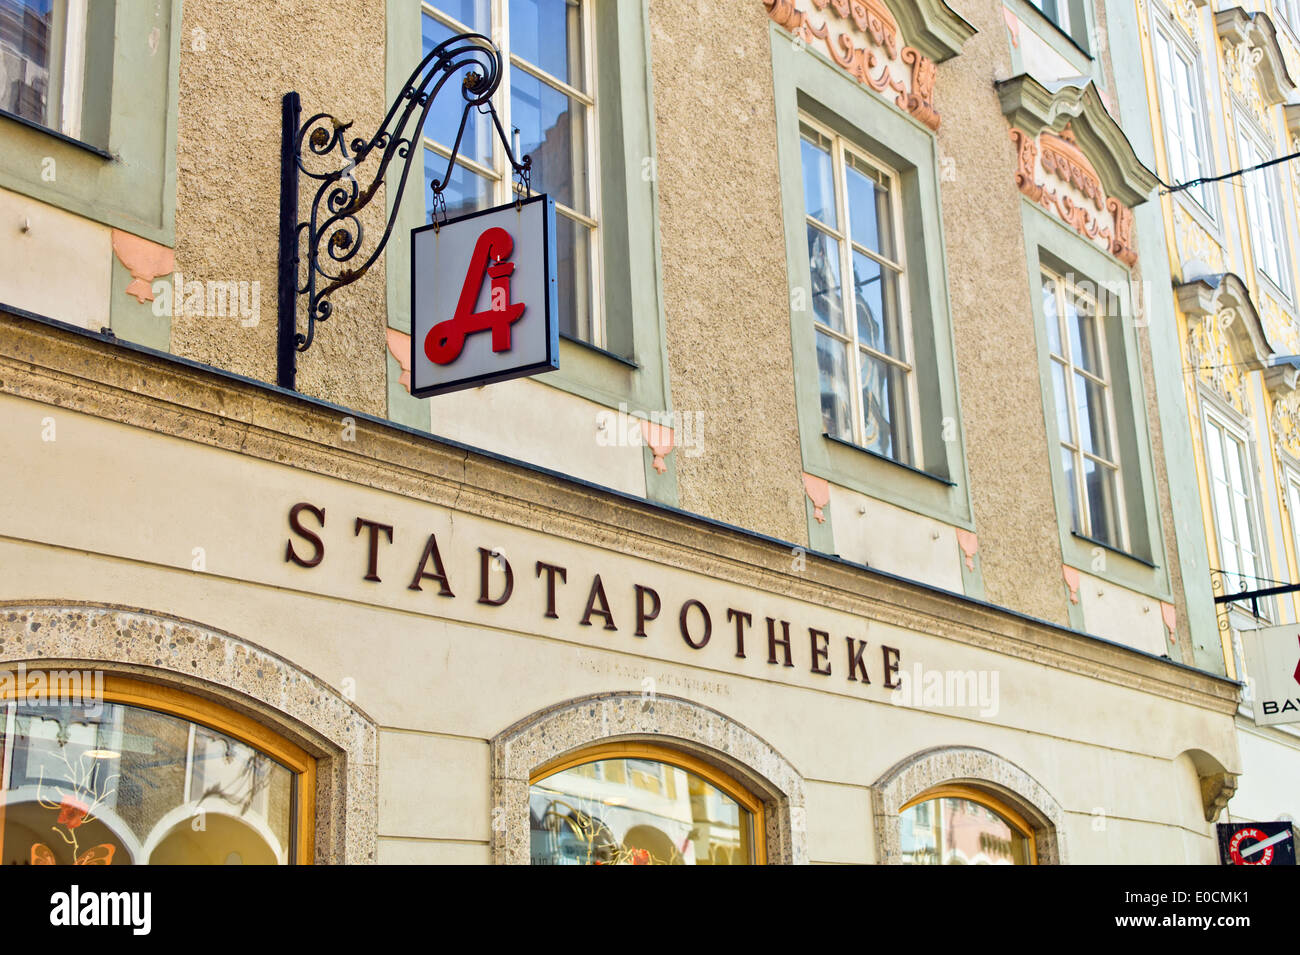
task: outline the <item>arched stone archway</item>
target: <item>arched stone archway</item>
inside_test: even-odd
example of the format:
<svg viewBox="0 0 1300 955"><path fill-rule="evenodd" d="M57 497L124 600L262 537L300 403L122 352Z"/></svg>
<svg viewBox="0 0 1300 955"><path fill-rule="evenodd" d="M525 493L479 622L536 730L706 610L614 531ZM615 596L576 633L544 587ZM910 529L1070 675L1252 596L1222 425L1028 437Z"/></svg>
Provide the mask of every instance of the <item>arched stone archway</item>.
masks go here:
<svg viewBox="0 0 1300 955"><path fill-rule="evenodd" d="M317 759L315 860L319 863L373 863L376 849L377 791L376 771L377 727L367 714L327 684L283 658L240 637L184 619L153 612L110 605L27 601L0 603L0 669L24 663L30 668L96 669L150 681L212 699L275 730Z"/></svg>
<svg viewBox="0 0 1300 955"><path fill-rule="evenodd" d="M634 692L611 692L571 700L528 716L491 740L494 810L492 841L493 861L498 864L527 864L529 860L529 828L528 805L530 775L538 768L565 755L601 742L643 740L676 748L718 767L746 787L763 802L768 861L780 864L800 864L808 862L802 777L775 749L743 725L713 709L685 699L661 695L648 700Z"/></svg>
<svg viewBox="0 0 1300 955"><path fill-rule="evenodd" d="M1046 789L1020 767L989 751L971 747L939 747L915 754L897 763L876 781L872 788L878 863L897 864L901 862L900 831L900 813L906 802L939 785L962 782L973 784L1001 797L1022 814L1034 830L1039 864L1062 864L1066 861L1063 831L1064 813L1059 803Z"/></svg>

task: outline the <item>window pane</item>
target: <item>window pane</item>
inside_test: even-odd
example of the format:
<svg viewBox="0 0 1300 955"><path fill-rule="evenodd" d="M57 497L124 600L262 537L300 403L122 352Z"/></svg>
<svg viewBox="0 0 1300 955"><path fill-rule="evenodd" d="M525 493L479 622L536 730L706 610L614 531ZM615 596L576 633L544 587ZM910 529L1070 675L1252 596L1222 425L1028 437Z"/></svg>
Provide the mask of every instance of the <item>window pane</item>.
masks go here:
<svg viewBox="0 0 1300 955"><path fill-rule="evenodd" d="M853 257L854 283L854 295L859 343L905 361L907 357L899 326L898 282L896 272L855 251Z"/></svg>
<svg viewBox="0 0 1300 955"><path fill-rule="evenodd" d="M1083 463L1085 485L1088 502L1091 537L1115 547L1120 546L1115 474L1114 470L1085 457Z"/></svg>
<svg viewBox="0 0 1300 955"><path fill-rule="evenodd" d="M1065 367L1059 362L1052 359L1051 364L1057 414L1058 440L1076 443L1077 439L1074 434L1070 419L1070 406L1067 389Z"/></svg>
<svg viewBox="0 0 1300 955"><path fill-rule="evenodd" d="M840 242L808 225L809 260L813 309L816 320L841 333L847 333L844 319L840 269Z"/></svg>
<svg viewBox="0 0 1300 955"><path fill-rule="evenodd" d="M888 188L877 181L877 177L885 178L857 157L849 155L846 166L849 216L853 241L890 260L896 259Z"/></svg>
<svg viewBox="0 0 1300 955"><path fill-rule="evenodd" d="M1064 477L1066 483L1070 506L1072 530L1077 533L1083 533L1084 529L1081 522L1076 471L1077 453L1067 448L1061 448L1061 454Z"/></svg>
<svg viewBox="0 0 1300 955"><path fill-rule="evenodd" d="M859 364L862 386L862 406L864 430L864 446L877 453L899 460L904 460L907 454L906 427L907 416L906 373L900 369L868 354L859 352Z"/></svg>
<svg viewBox="0 0 1300 955"><path fill-rule="evenodd" d="M1043 306L1049 349L1053 354L1064 355L1060 329L1060 318L1057 305L1057 284L1054 279L1044 276L1042 283Z"/></svg>
<svg viewBox="0 0 1300 955"><path fill-rule="evenodd" d="M1080 374L1075 373L1075 397L1078 404L1077 416L1083 450L1109 460L1114 460L1109 437L1109 424L1106 411L1106 388Z"/></svg>
<svg viewBox="0 0 1300 955"><path fill-rule="evenodd" d="M833 228L837 228L837 221L832 163L826 140L814 131L802 126L803 137L801 143L805 206L806 213Z"/></svg>
<svg viewBox="0 0 1300 955"><path fill-rule="evenodd" d="M6 791L2 864L284 864L290 861L293 773L263 754L220 732L154 711L108 702L87 706L0 702L0 752L12 761ZM13 736L6 737L5 711L13 715ZM192 825L202 812L203 829Z"/></svg>
<svg viewBox="0 0 1300 955"><path fill-rule="evenodd" d="M490 35L490 0L434 0L430 5L467 27L472 31L485 35Z"/></svg>
<svg viewBox="0 0 1300 955"><path fill-rule="evenodd" d="M0 108L30 121L55 129L63 129L59 91L63 84L62 68L66 38L66 4L50 0L5 0L0 6ZM79 91L65 91L63 95L79 97Z"/></svg>
<svg viewBox="0 0 1300 955"><path fill-rule="evenodd" d="M545 192L556 201L585 214L590 213L586 172L586 144L585 127L587 107L563 93L520 70L514 70L511 81L511 121L520 131L520 148L522 155L532 156L531 183L534 192Z"/></svg>
<svg viewBox="0 0 1300 955"><path fill-rule="evenodd" d="M585 341L591 341L591 317L589 284L591 231L585 224L575 222L561 213L556 214L557 260L557 290L560 332Z"/></svg>
<svg viewBox="0 0 1300 955"><path fill-rule="evenodd" d="M582 44L581 5L575 0L510 0L509 9L510 18L509 25L511 52L571 86L585 91L582 64L583 49Z"/></svg>
<svg viewBox="0 0 1300 955"><path fill-rule="evenodd" d="M739 865L754 863L753 814L704 778L678 767L650 760L600 760L594 773L590 764L559 772L532 785L529 794L531 861L534 865Z"/></svg>
<svg viewBox="0 0 1300 955"><path fill-rule="evenodd" d="M972 800L943 797L905 809L900 817L900 845L904 864L980 865L1024 865L1030 862L1028 840L995 811Z"/></svg>
<svg viewBox="0 0 1300 955"><path fill-rule="evenodd" d="M491 183L457 164L452 171L449 183L443 191L447 218L451 218L489 206L491 202ZM433 195L431 187L433 181L447 175L449 161L430 150L425 150L425 161L424 198L428 221L433 222Z"/></svg>
<svg viewBox="0 0 1300 955"><path fill-rule="evenodd" d="M826 434L846 440L852 440L851 405L848 357L848 346L818 330L816 334L823 427Z"/></svg>
<svg viewBox="0 0 1300 955"><path fill-rule="evenodd" d="M1071 358L1074 364L1099 376L1103 373L1101 364L1100 351L1099 329L1094 307L1090 301L1070 295L1066 304L1066 323L1070 338Z"/></svg>
<svg viewBox="0 0 1300 955"><path fill-rule="evenodd" d="M464 99L460 92L459 73L449 79L433 102L423 128L423 135L450 150L454 145L463 113ZM492 165L494 131L490 119L472 109L468 116L458 155L485 165ZM423 55L427 55L435 46L454 35L452 30L430 16L424 15L422 19Z"/></svg>

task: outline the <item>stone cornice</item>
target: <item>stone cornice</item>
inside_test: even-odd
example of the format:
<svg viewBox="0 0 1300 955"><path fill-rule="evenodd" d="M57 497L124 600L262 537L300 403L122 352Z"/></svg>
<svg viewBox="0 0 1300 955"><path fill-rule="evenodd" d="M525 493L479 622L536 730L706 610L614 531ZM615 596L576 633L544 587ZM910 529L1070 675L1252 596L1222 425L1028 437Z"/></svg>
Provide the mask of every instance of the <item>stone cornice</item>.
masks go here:
<svg viewBox="0 0 1300 955"><path fill-rule="evenodd" d="M1000 608L824 555L809 554L805 570L791 570L789 544L412 431L372 417L149 350L112 342L98 335L0 310L0 392L333 478L689 571L1129 688L1220 713L1235 713L1239 687L1232 681ZM343 444L338 433L341 413L356 420L355 440Z"/></svg>
<svg viewBox="0 0 1300 955"><path fill-rule="evenodd" d="M1265 12L1248 12L1239 6L1217 11L1215 19L1218 34L1229 46L1259 50L1261 55L1253 67L1267 104L1271 106L1285 102L1296 88L1296 82L1289 74L1273 23Z"/></svg>
<svg viewBox="0 0 1300 955"><path fill-rule="evenodd" d="M892 0L887 4L897 18L905 37L925 55L936 62L942 62L960 53L964 44L979 31L942 0Z"/></svg>
<svg viewBox="0 0 1300 955"><path fill-rule="evenodd" d="M1232 272L1219 275L1205 276L1175 286L1175 293L1181 308L1188 315L1202 318L1226 315L1229 319L1223 323L1234 348L1235 356L1251 371L1266 370L1273 351L1257 309L1244 282Z"/></svg>
<svg viewBox="0 0 1300 955"><path fill-rule="evenodd" d="M1095 166L1107 193L1130 208L1145 201L1159 182L1158 178L1140 161L1126 135L1107 110L1094 83L1090 81L1085 86L1063 85L1051 90L1028 74L1021 74L1008 80L995 83L1004 114L1011 124L1036 139L1043 131L1058 133L1070 126L1081 150Z"/></svg>

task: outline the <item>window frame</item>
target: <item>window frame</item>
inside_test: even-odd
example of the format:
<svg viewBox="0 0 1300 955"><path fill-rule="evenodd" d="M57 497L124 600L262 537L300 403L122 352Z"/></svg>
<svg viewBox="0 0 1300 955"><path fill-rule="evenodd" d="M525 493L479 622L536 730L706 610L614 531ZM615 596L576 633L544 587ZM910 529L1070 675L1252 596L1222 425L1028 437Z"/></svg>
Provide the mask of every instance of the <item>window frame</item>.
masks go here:
<svg viewBox="0 0 1300 955"><path fill-rule="evenodd" d="M1278 165L1246 174L1243 178L1242 200L1246 208L1245 222L1250 223L1250 249L1255 272L1289 304L1294 299L1293 278L1290 273L1291 245L1288 235L1284 196ZM1236 116L1238 167L1244 169L1275 158L1276 150L1270 138L1238 110ZM1275 276L1263 266L1262 236L1256 223L1263 219L1256 207L1260 202L1267 202L1273 241L1277 248L1280 275ZM1251 156L1245 155L1248 146Z"/></svg>
<svg viewBox="0 0 1300 955"><path fill-rule="evenodd" d="M1039 865L1035 831L1023 815L1002 799L983 789L961 783L950 783L931 788L905 802L899 809L898 814L901 820L902 813L923 803L943 798L960 799L976 803L997 814L1027 840L1029 866Z"/></svg>
<svg viewBox="0 0 1300 955"><path fill-rule="evenodd" d="M492 100L504 130L514 131L511 115L512 73L517 70L584 106L583 130L586 171L587 214L555 200L556 213L585 231L589 264L585 292L590 339L564 333L564 337L603 350L608 340L605 325L602 256L599 121L596 99L597 56L591 0L580 0L582 83L586 93L515 54L510 43L510 0L488 0L489 36L502 52L502 72L499 87ZM494 129L487 134L491 145L491 166L458 154L455 166L485 180L491 192L491 206L509 203L518 193L509 164ZM455 33L476 32L438 7L435 0L420 0L421 27L426 16ZM450 147L435 141L421 129L420 141L423 160L431 152L445 163L452 156ZM421 161L421 183L427 184ZM430 216L426 198L425 217Z"/></svg>
<svg viewBox="0 0 1300 955"><path fill-rule="evenodd" d="M1048 348L1049 367L1064 366L1067 406L1065 410L1071 427L1071 435L1058 435L1059 447L1070 451L1074 461L1072 513L1080 518L1080 526L1073 529L1081 536L1125 553L1131 550L1129 520L1124 482L1125 474L1120 452L1121 447L1115 410L1115 394L1106 321L1109 316L1104 313L1101 300L1068 281L1065 275L1044 264L1040 264L1040 290L1043 279L1049 279L1056 284L1058 336L1063 353L1059 355ZM1079 375L1103 388L1105 425L1107 440L1115 459L1110 461L1084 449L1079 422L1075 375ZM1076 363L1061 303L1070 296L1086 298L1091 302L1098 341L1101 377ZM1113 471L1117 541L1107 541L1096 533L1083 467L1088 459ZM1058 420L1062 409L1056 408Z"/></svg>
<svg viewBox="0 0 1300 955"><path fill-rule="evenodd" d="M1212 119L1205 90L1205 76L1201 54L1166 13L1157 14L1153 8L1152 52L1162 139L1164 146L1167 170L1173 182L1181 178L1174 175L1174 157L1178 152L1172 148L1170 137L1170 121L1176 121L1180 128L1179 143L1188 142L1181 130L1182 119L1191 118L1200 173L1191 179L1214 176L1214 159L1211 126ZM1168 86L1175 102L1168 103L1161 54L1162 40L1170 57L1171 72L1176 60L1181 60L1186 66L1195 102L1190 104L1188 117L1183 116L1182 104L1178 102L1177 78L1171 73L1168 78ZM1203 183L1195 190L1182 190L1174 195L1184 196L1196 211L1203 214L1215 232L1219 218L1219 198L1213 184Z"/></svg>
<svg viewBox="0 0 1300 955"><path fill-rule="evenodd" d="M315 806L317 775L316 759L300 747L261 723L222 704L175 687L117 674L104 673L102 702L119 704L152 711L194 723L236 739L284 766L293 774L293 797L291 807L293 814L292 844L288 849L293 865L312 865L315 860ZM2 843L5 812L4 790L0 790L0 843ZM11 699L17 691L15 687L0 688L0 703Z"/></svg>
<svg viewBox="0 0 1300 955"><path fill-rule="evenodd" d="M940 196L941 156L935 132L886 98L866 88L826 56L809 56L790 40L790 34L775 22L769 23L783 232L790 292L789 314L799 447L804 473L893 506L967 530L974 530L964 423L961 408ZM800 114L811 115L896 172L906 221L907 280L915 373L921 398L915 412L922 436L912 466L824 434L816 345L807 292L811 289L799 124ZM804 501L811 547L831 552L835 550L832 520L817 521L811 502ZM982 595L982 584L976 571L966 580L970 591Z"/></svg>
<svg viewBox="0 0 1300 955"><path fill-rule="evenodd" d="M818 220L805 207L804 220L807 226L833 239L840 248L840 300L846 333L840 333L820 322L813 310L811 318L815 333L826 335L845 347L850 357L848 368L852 444L869 450L862 393L861 358L862 352L905 373L905 429L899 429L906 445L899 454L881 456L907 466L916 467L916 451L922 446L918 410L919 400L914 338L910 305L905 228L898 171L801 109L798 119L802 145L804 125L828 140L832 166L832 180L838 228ZM863 254L872 261L895 274L898 304L898 334L905 352L902 360L859 341L853 277L853 253ZM893 261L855 242L852 237L853 224L849 209L847 181L849 155L887 177L892 239L896 255ZM846 440L842 435L830 435L840 440Z"/></svg>
<svg viewBox="0 0 1300 955"><path fill-rule="evenodd" d="M750 814L752 823L753 865L767 865L766 826L766 808L763 802L739 782L715 766L683 751L656 743L620 741L588 746L549 761L533 769L529 774L528 789L550 777L566 770L597 761L617 759L638 759L664 763L695 774L731 798Z"/></svg>
<svg viewBox="0 0 1300 955"><path fill-rule="evenodd" d="M1255 576L1253 587L1270 581L1271 572L1264 533L1262 489L1259 485L1255 449L1247 428L1233 420L1234 416L1223 410L1205 394L1203 389L1198 389L1201 393L1203 423L1202 434L1205 474L1215 541L1215 556L1219 565L1215 570L1224 575L1225 591L1230 583L1223 567L1224 557L1221 517L1215 495L1214 478L1210 461L1211 427L1217 427L1222 435L1235 439L1241 447L1244 490L1247 497L1247 518L1255 547ZM1275 620L1273 597L1261 599L1258 603L1261 618L1267 621ZM1236 558L1240 580L1241 553L1239 547ZM1227 460L1226 455L1221 459L1226 472ZM1235 531L1235 513L1231 515ZM1240 609L1233 605L1230 610Z"/></svg>

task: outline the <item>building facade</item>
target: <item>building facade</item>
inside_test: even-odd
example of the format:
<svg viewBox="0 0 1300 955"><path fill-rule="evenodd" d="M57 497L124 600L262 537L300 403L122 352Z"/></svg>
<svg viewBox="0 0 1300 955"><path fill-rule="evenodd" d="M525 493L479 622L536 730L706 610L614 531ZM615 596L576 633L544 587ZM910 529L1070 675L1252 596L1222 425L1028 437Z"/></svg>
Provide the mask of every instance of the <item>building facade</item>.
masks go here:
<svg viewBox="0 0 1300 955"><path fill-rule="evenodd" d="M1294 411L1300 404L1296 387L1300 333L1296 309L1299 170L1293 161L1163 195L1158 204L1169 254L1171 293L1160 287L1158 308L1172 317L1167 345L1176 349L1183 371L1200 507L1211 560L1204 579L1216 595L1275 588L1299 580L1296 518L1300 500L1300 449ZM1124 42L1125 88L1139 92L1126 105L1136 131L1141 111L1151 104L1150 141L1161 177L1170 184L1216 177L1232 170L1248 169L1300 150L1300 112L1296 83L1300 75L1300 8L1281 0L1273 4L1137 3ZM1261 727L1254 724L1253 702L1241 644L1241 631L1297 621L1295 594L1221 604L1218 619L1228 673L1248 683L1237 719L1244 773L1227 813L1238 820L1295 819L1300 812L1300 735L1290 726Z"/></svg>
<svg viewBox="0 0 1300 955"><path fill-rule="evenodd" d="M4 862L922 863L1215 862L1214 826L1242 771L1235 682L1215 618L1171 295L1165 315L1140 290L1168 282L1171 259L1150 146L1124 123L1107 5L1036 6L1024 0L737 0L733 3L488 0L222 4L180 1L94 13L76 4L6 4L0 193L7 263L0 275L0 420L8 445L0 522ZM391 170L383 194L397 226L376 265L337 293L298 360L296 390L276 387L281 95L298 91L309 129L369 137L424 55L464 31L491 36L504 63L494 106L520 152L532 155L531 188L556 200L560 370L423 400L410 396L410 228L511 200L513 170L486 116L436 100L409 152L411 181L399 204ZM346 242L375 242L389 211L375 205L349 224ZM74 677L95 689L91 702L57 698Z"/></svg>

